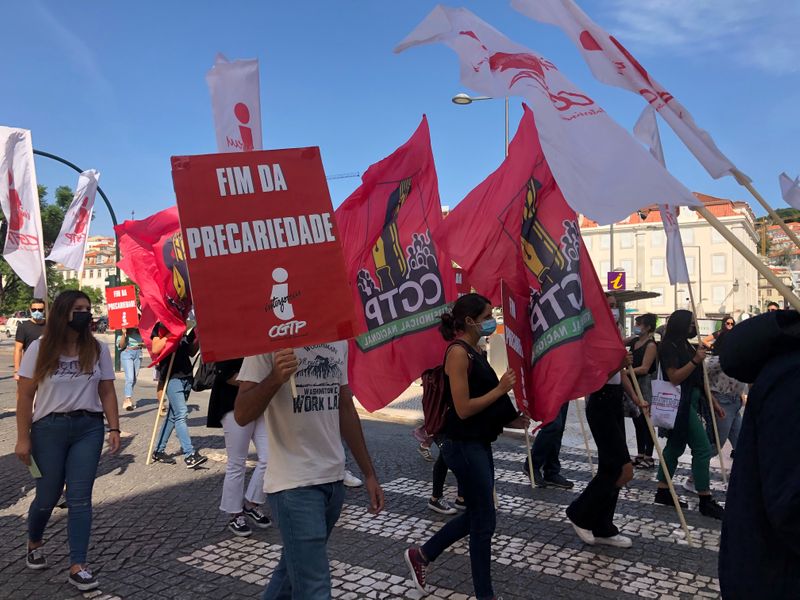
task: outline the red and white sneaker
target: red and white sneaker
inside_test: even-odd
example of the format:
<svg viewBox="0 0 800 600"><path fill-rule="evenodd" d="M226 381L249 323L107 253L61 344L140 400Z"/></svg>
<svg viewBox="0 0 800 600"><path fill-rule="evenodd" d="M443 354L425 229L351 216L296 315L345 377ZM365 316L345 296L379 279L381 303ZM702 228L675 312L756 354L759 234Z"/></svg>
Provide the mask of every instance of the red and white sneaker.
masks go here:
<svg viewBox="0 0 800 600"><path fill-rule="evenodd" d="M417 590L422 593L426 593L426 579L428 563L424 560L418 547L411 547L404 552L405 561L410 571L412 580Z"/></svg>

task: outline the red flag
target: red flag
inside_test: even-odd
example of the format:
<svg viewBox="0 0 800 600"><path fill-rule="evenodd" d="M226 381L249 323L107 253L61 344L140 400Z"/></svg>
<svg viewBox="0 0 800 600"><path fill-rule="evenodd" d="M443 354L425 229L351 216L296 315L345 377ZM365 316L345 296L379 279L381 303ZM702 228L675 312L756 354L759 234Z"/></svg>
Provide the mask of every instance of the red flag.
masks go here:
<svg viewBox="0 0 800 600"><path fill-rule="evenodd" d="M171 334L166 347L153 362L158 363L169 355L186 329L185 320L191 306L191 300L177 208L171 207L140 221L129 220L115 227L118 237L122 257L118 266L139 286L142 311L139 329L149 349L151 330L159 321Z"/></svg>
<svg viewBox="0 0 800 600"><path fill-rule="evenodd" d="M527 315L516 320L528 321L533 347L528 382L532 404L530 416L537 421L548 422L554 418L563 403L598 390L619 366L626 353L589 256L582 242L575 212L567 205L544 157L531 110L523 104L524 114L503 164L464 199L434 233L434 239L464 270L471 285L498 305L501 301L501 280L508 284L510 293L530 299Z"/></svg>
<svg viewBox="0 0 800 600"><path fill-rule="evenodd" d="M348 275L354 294L357 314L365 333L350 341L349 360L349 381L359 402L370 411L382 408L399 396L425 370L441 363L446 345L438 330L439 317L456 297L455 278L451 263L433 244L429 232L442 221L437 179L431 148L427 120L424 116L421 123L411 138L391 155L370 167L362 178L362 185L336 210L336 220L340 231Z"/></svg>

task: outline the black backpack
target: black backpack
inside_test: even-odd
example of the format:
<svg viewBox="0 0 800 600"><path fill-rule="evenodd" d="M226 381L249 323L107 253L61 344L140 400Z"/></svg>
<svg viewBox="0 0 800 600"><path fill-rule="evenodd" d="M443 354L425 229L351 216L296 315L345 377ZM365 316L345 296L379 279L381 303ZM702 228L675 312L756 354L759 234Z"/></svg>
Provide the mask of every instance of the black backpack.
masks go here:
<svg viewBox="0 0 800 600"><path fill-rule="evenodd" d="M211 362L207 363L203 362L202 358L198 357L199 366L195 371L192 386L192 391L199 392L211 389L213 387L217 374L216 362Z"/></svg>

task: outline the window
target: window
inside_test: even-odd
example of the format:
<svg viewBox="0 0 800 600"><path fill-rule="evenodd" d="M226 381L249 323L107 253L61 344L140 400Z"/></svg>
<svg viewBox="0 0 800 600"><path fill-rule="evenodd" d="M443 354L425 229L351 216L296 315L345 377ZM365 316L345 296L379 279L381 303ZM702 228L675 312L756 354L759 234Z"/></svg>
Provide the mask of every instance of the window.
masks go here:
<svg viewBox="0 0 800 600"><path fill-rule="evenodd" d="M695 273L695 264L696 266L695 257L693 256L685 256L686 260L687 270L689 275L694 275Z"/></svg>
<svg viewBox="0 0 800 600"><path fill-rule="evenodd" d="M658 287L654 287L650 289L654 293L660 294L659 296L651 299L651 306L664 306L664 288Z"/></svg>
<svg viewBox="0 0 800 600"><path fill-rule="evenodd" d="M683 240L684 245L689 244L694 244L694 229L686 227L680 230L681 236L682 242Z"/></svg>
<svg viewBox="0 0 800 600"><path fill-rule="evenodd" d="M727 266L726 255L722 254L716 254L712 256L712 273L717 274L724 274L727 270Z"/></svg>
<svg viewBox="0 0 800 600"><path fill-rule="evenodd" d="M633 273L633 261L629 260L622 260L620 264L621 267L623 271L625 271L627 275L632 275Z"/></svg>
<svg viewBox="0 0 800 600"><path fill-rule="evenodd" d="M655 277L663 277L664 273L664 258L651 258L651 274Z"/></svg>
<svg viewBox="0 0 800 600"><path fill-rule="evenodd" d="M651 247L657 247L664 248L666 244L665 232L662 230L651 231Z"/></svg>
<svg viewBox="0 0 800 600"><path fill-rule="evenodd" d="M610 247L610 235L608 234L601 234L600 239L600 248L603 249L609 249Z"/></svg>
<svg viewBox="0 0 800 600"><path fill-rule="evenodd" d="M95 270L91 269L87 271L89 272L88 273L87 277L91 279L95 278L94 277L94 271Z"/></svg>
<svg viewBox="0 0 800 600"><path fill-rule="evenodd" d="M712 228L712 242L713 244L717 244L722 243L726 241L724 237L715 229Z"/></svg>
<svg viewBox="0 0 800 600"><path fill-rule="evenodd" d="M620 248L626 249L633 248L633 234L630 232L626 232L619 235L620 241Z"/></svg>
<svg viewBox="0 0 800 600"><path fill-rule="evenodd" d="M720 305L725 301L726 295L726 287L723 285L716 285L712 287L712 302L716 305Z"/></svg>
<svg viewBox="0 0 800 600"><path fill-rule="evenodd" d="M611 271L610 270L610 262L608 261L601 261L600 264L601 279L603 280L606 278L606 274Z"/></svg>

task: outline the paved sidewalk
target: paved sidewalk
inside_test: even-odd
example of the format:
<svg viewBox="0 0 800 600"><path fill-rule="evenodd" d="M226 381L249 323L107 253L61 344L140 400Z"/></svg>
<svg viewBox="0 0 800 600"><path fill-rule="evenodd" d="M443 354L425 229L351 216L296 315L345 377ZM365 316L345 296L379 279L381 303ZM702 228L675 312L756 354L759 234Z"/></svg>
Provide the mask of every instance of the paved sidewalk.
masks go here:
<svg viewBox="0 0 800 600"><path fill-rule="evenodd" d="M43 600L83 598L136 600L167 599L257 599L280 554L280 535L275 529L257 531L248 539L234 538L226 529L227 519L218 509L226 457L221 431L204 428L208 393L191 395L189 421L194 443L212 459L196 472L180 466L143 464L155 413L154 385L144 377L138 389L143 397L136 412L122 414L123 449L117 457L103 456L95 489L95 506L90 561L102 583L101 591L79 595L66 582L66 512L56 509L46 534L50 568L39 573L27 570L24 563L25 516L32 497L32 478L12 454L15 440L14 397L9 345L0 341L0 575L2 598ZM635 542L630 550L583 546L563 519L563 512L576 491L531 489L520 468L526 447L521 438L504 436L495 445L499 523L494 540L493 571L497 592L508 600L602 598L718 598L716 571L719 523L698 515L696 498L691 499L687 519L694 530L695 548L687 547L673 510L652 505L652 472L640 473L620 498L618 524ZM348 490L344 510L330 541L335 598L415 598L401 555L406 545L423 541L448 519L426 509L432 467L417 454L410 425L393 421L414 410L412 389L392 409L393 422L364 418L365 433L387 496L386 512L376 517L367 514L363 489ZM434 598L468 599L472 589L466 542L462 542L438 559L429 576ZM562 456L565 475L576 481L580 491L592 475L581 448L565 448ZM448 495L454 495L452 475L448 476ZM168 451L177 452L177 442L173 439ZM681 468L679 480L688 473Z"/></svg>

